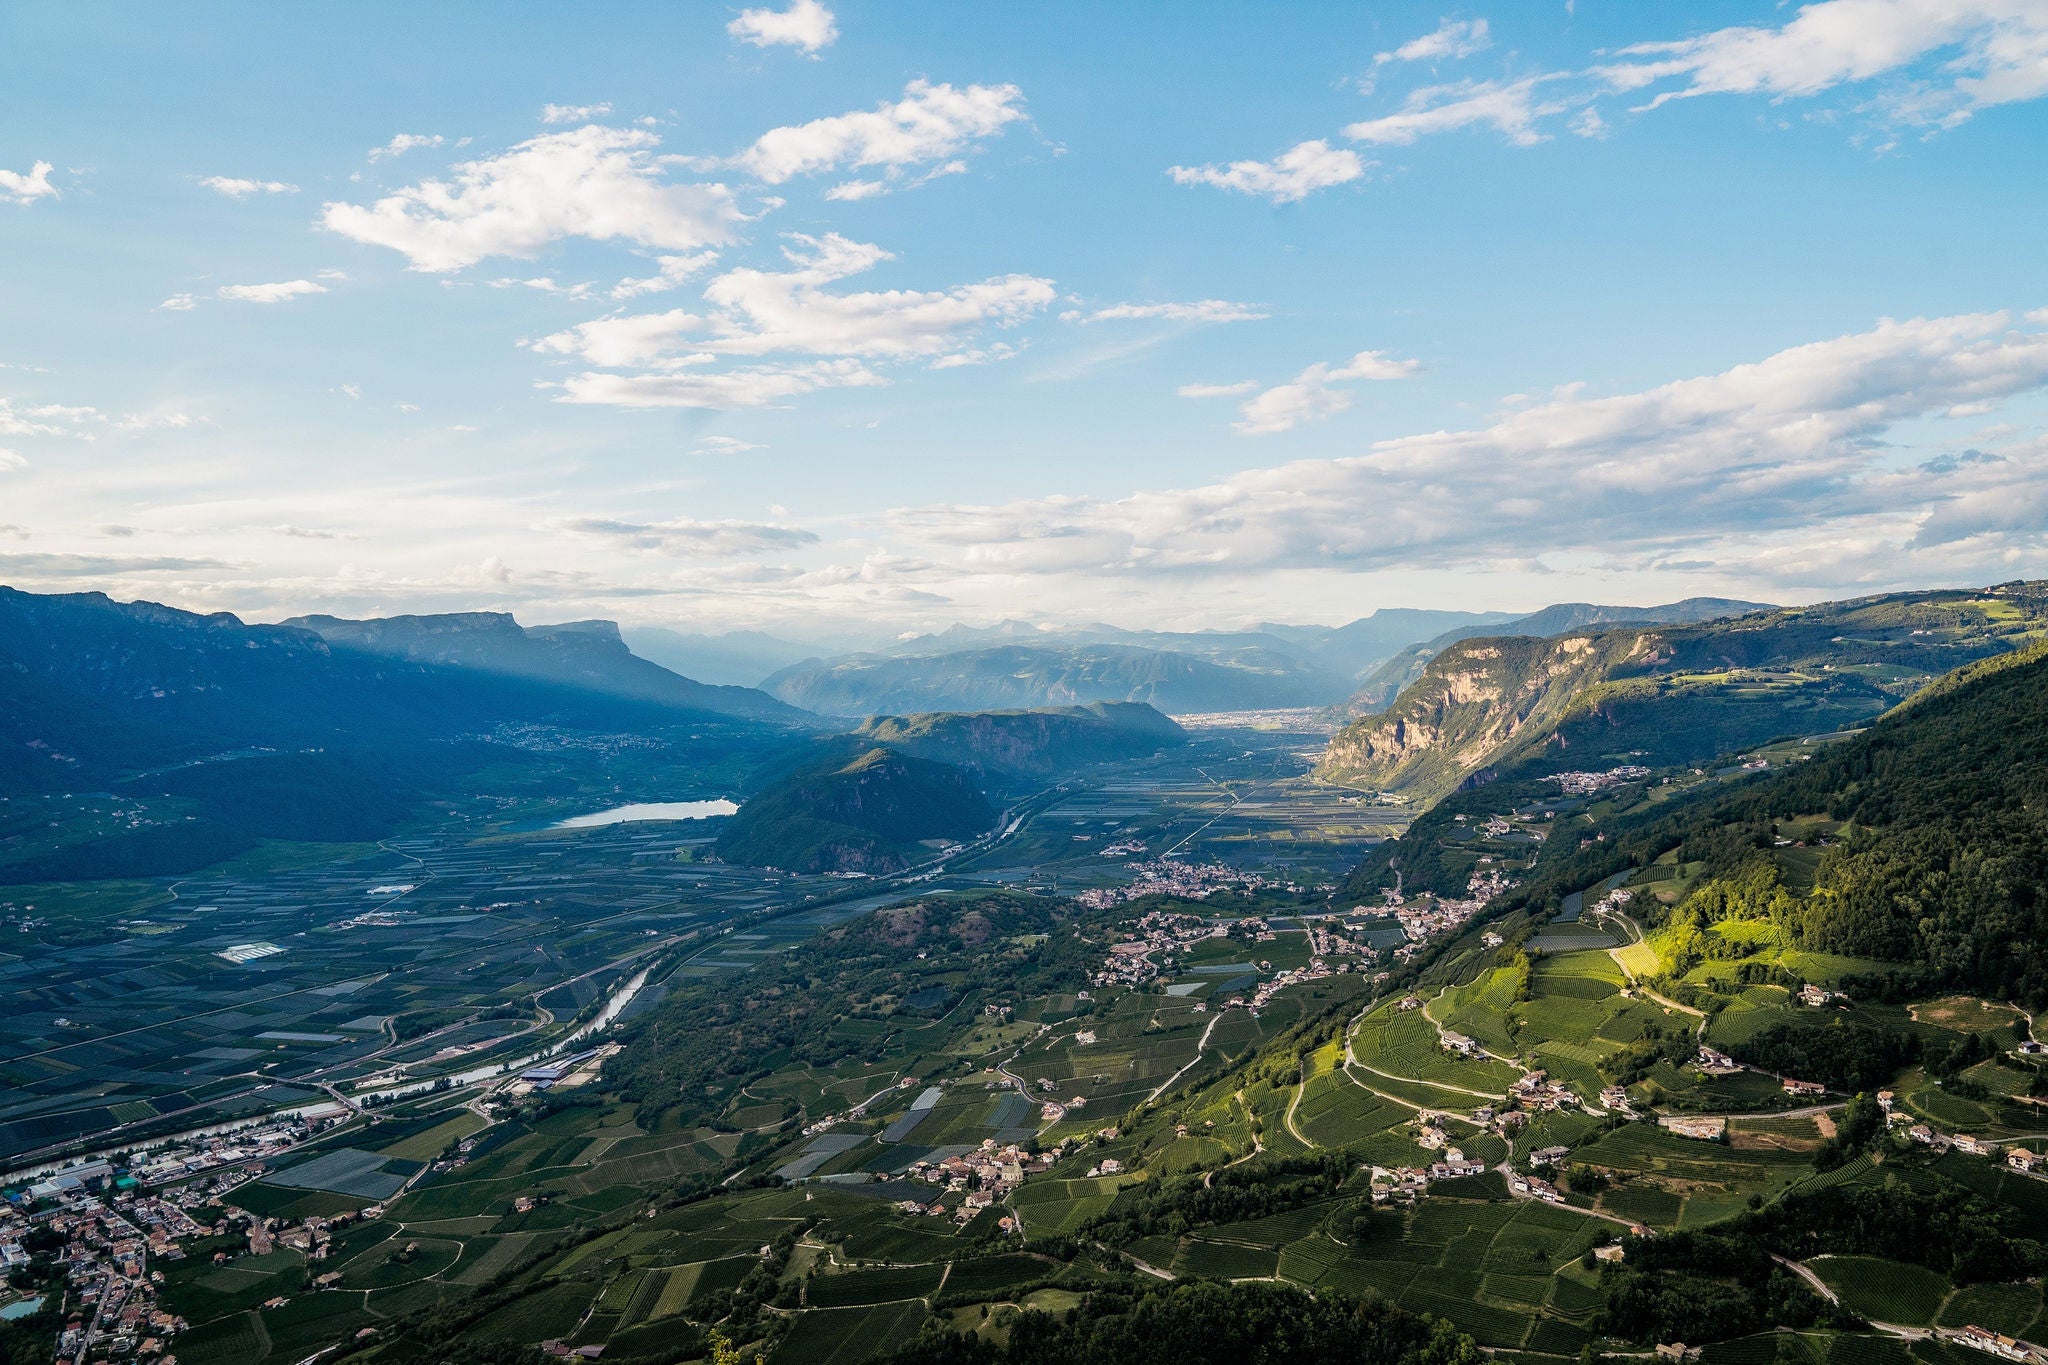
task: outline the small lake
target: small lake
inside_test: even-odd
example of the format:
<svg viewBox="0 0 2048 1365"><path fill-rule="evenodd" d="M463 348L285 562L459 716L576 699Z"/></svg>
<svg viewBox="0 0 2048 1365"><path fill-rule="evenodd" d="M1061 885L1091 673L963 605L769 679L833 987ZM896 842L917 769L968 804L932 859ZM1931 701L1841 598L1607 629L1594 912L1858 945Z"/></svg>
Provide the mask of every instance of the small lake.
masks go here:
<svg viewBox="0 0 2048 1365"><path fill-rule="evenodd" d="M637 803L552 822L539 827L549 829L584 829L631 822L686 821L734 814L740 807L728 798L696 801Z"/></svg>
<svg viewBox="0 0 2048 1365"><path fill-rule="evenodd" d="M17 1319L27 1317L39 1310L45 1300L41 1297L18 1301L0 1309L0 1319Z"/></svg>

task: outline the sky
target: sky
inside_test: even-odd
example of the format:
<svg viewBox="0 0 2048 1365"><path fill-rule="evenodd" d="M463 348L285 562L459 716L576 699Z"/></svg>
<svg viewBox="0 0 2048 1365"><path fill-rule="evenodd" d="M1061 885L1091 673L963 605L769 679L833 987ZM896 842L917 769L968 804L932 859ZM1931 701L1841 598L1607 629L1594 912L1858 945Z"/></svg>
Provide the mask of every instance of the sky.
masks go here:
<svg viewBox="0 0 2048 1365"><path fill-rule="evenodd" d="M1707 594L1789 602L2048 575L2048 13L2040 0L1405 3L961 6L957 3L134 5L16 0L0 14L0 582L35 591L100 591L251 618L463 610L817 637L1014 619L1185 628L1350 620L1384 606L1526 609L1561 600L1649 603Z"/></svg>

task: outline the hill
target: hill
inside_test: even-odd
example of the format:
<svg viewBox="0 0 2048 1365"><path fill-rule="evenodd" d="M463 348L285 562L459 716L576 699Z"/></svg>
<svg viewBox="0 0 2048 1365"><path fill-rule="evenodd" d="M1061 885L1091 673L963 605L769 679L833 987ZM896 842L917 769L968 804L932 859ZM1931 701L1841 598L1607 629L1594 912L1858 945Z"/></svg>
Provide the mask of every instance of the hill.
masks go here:
<svg viewBox="0 0 2048 1365"><path fill-rule="evenodd" d="M859 716L937 711L974 711L1115 701L1144 702L1173 714L1318 706L1344 694L1348 683L1277 650L1254 646L1219 649L1209 656L1130 645L1092 644L1065 646L1008 644L912 655L862 655L786 668L765 680L763 688L785 702L827 715Z"/></svg>
<svg viewBox="0 0 2048 1365"><path fill-rule="evenodd" d="M848 760L838 744L831 744L826 756L785 776L743 804L716 842L718 855L727 862L809 873L828 872L887 873L901 870L924 851L917 847L925 840L964 841L989 831L996 813L971 776L961 768L878 747L866 747Z"/></svg>
<svg viewBox="0 0 2048 1365"><path fill-rule="evenodd" d="M1356 716L1377 713L1392 703L1402 690L1421 678L1431 658L1459 641L1481 637L1531 636L1541 637L1614 625L1670 625L1691 623L1773 609L1768 604L1700 596L1649 608L1581 603L1554 604L1527 615L1502 620L1458 625L1428 640L1408 645L1382 661L1344 703L1345 714Z"/></svg>
<svg viewBox="0 0 2048 1365"><path fill-rule="evenodd" d="M793 708L749 687L708 686L632 653L615 623L603 619L523 628L507 613L476 612L350 620L323 615L288 619L281 626L312 631L336 649L560 685L596 694L716 714L789 722L805 719Z"/></svg>
<svg viewBox="0 0 2048 1365"><path fill-rule="evenodd" d="M809 872L892 873L931 853L924 840L964 841L988 832L997 819L988 793L1015 789L1027 781L1152 754L1187 740L1179 726L1147 705L1102 703L1084 707L873 718L853 734L826 738L766 766L752 779L756 792L730 821L718 844L719 856L729 862Z"/></svg>
<svg viewBox="0 0 2048 1365"><path fill-rule="evenodd" d="M1169 718L1143 703L1100 702L1082 706L1003 711L925 713L908 717L874 716L856 734L862 739L931 760L955 764L996 780L1062 772L1095 764L1137 758L1187 741L1186 732Z"/></svg>
<svg viewBox="0 0 2048 1365"><path fill-rule="evenodd" d="M2025 644L2048 622L2048 584L2012 584L1993 589L1896 594L1680 626L1570 632L1547 639L1509 638L1463 640L1444 648L1386 712L1354 721L1333 738L1317 770L1325 780L1397 792L1431 803L1472 779L1637 761L1652 766L1693 762L1785 734L1815 734L1866 721L1948 669Z"/></svg>

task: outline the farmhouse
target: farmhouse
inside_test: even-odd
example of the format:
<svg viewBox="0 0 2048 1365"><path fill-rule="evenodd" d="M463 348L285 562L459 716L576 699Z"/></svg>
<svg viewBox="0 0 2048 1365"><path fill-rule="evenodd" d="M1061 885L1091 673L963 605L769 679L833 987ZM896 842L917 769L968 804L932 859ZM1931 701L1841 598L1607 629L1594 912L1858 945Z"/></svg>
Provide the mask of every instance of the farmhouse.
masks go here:
<svg viewBox="0 0 2048 1365"><path fill-rule="evenodd" d="M2040 1155L2023 1148L2014 1147L2007 1151L2007 1163L2012 1169L2023 1172L2032 1172L2043 1159Z"/></svg>
<svg viewBox="0 0 2048 1365"><path fill-rule="evenodd" d="M1716 1076L1733 1074L1742 1070L1742 1066L1731 1057L1712 1048L1702 1046L1699 1050L1694 1065L1708 1076Z"/></svg>
<svg viewBox="0 0 2048 1365"><path fill-rule="evenodd" d="M1461 1158L1453 1160L1448 1160L1435 1163L1429 1168L1429 1178L1433 1181L1445 1180L1483 1174L1486 1169L1485 1162L1474 1159Z"/></svg>
<svg viewBox="0 0 2048 1365"><path fill-rule="evenodd" d="M1465 1035L1451 1030L1444 1030L1441 1037L1442 1046L1445 1050L1467 1056L1483 1055L1484 1050L1476 1041Z"/></svg>
<svg viewBox="0 0 2048 1365"><path fill-rule="evenodd" d="M2029 1344L2003 1334L1997 1333L1978 1325L1972 1324L1962 1329L1953 1339L1960 1343L2015 1361L2027 1361L2034 1358L2035 1351Z"/></svg>
<svg viewBox="0 0 2048 1365"><path fill-rule="evenodd" d="M1569 1158L1570 1148L1562 1145L1557 1145L1533 1150L1529 1159L1532 1166L1553 1166L1561 1164Z"/></svg>
<svg viewBox="0 0 2048 1365"><path fill-rule="evenodd" d="M1826 1095L1826 1087L1822 1083L1803 1081L1787 1078L1782 1083L1782 1090L1788 1095L1797 1097Z"/></svg>

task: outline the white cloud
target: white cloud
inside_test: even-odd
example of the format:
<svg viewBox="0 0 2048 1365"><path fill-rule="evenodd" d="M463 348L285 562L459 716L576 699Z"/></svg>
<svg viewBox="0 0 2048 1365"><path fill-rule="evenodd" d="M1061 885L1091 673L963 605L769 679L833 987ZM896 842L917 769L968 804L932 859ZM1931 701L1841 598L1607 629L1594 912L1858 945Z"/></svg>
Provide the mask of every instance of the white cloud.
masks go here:
<svg viewBox="0 0 2048 1365"><path fill-rule="evenodd" d="M1382 351L1364 351L1339 367L1321 363L1311 365L1289 382L1263 390L1240 406L1240 419L1233 428L1242 434L1272 434L1286 431L1306 422L1321 421L1351 408L1355 397L1343 386L1355 381L1386 381L1410 377L1421 369L1418 361L1390 358Z"/></svg>
<svg viewBox="0 0 2048 1365"><path fill-rule="evenodd" d="M576 375L563 382L557 402L640 408L674 407L731 410L780 405L785 400L824 389L880 386L888 382L857 360L845 359L790 365L755 366L715 372L672 371L629 374L592 372Z"/></svg>
<svg viewBox="0 0 2048 1365"><path fill-rule="evenodd" d="M58 191L49 178L54 166L48 161L36 161L27 174L0 169L0 198L18 204L29 204L40 198L57 196Z"/></svg>
<svg viewBox="0 0 2048 1365"><path fill-rule="evenodd" d="M300 297L329 292L325 286L303 278L282 282L221 286L216 292L218 297L224 300L266 304L276 304Z"/></svg>
<svg viewBox="0 0 2048 1365"><path fill-rule="evenodd" d="M1653 97L1650 108L1674 99L1721 93L1799 98L1897 73L1938 54L1946 59L1882 101L1890 113L1905 120L1954 126L1984 107L2039 98L2048 93L2048 9L2035 0L1825 0L1801 7L1795 17L1780 27L1737 26L1673 42L1643 43L1621 50L1624 60L1597 68L1597 74L1616 90L1638 90L1674 78L1684 83Z"/></svg>
<svg viewBox="0 0 2048 1365"><path fill-rule="evenodd" d="M592 125L572 131L541 135L497 156L456 165L454 183L428 179L364 206L334 201L323 206L323 225L358 242L388 247L410 257L412 270L453 272L490 256L525 256L566 237L628 241L646 247L685 251L729 241L741 216L723 184L665 184L663 167L653 152L660 139L647 130L618 130Z"/></svg>
<svg viewBox="0 0 2048 1365"><path fill-rule="evenodd" d="M600 103L585 105L563 105L550 103L543 106L540 119L544 124L553 125L584 122L612 114L613 106L609 103Z"/></svg>
<svg viewBox="0 0 2048 1365"><path fill-rule="evenodd" d="M1634 393L1592 397L1577 387L1476 428L1377 441L1359 454L1248 471L1201 488L1142 492L1123 499L1052 497L988 507L932 506L890 514L888 526L946 556L961 575L1056 573L1251 573L1297 569L1381 570L1527 566L1544 556L1596 555L1638 570L1680 560L1723 565L1751 581L1896 582L1916 576L2009 572L2048 558L2048 440L1905 468L1887 434L1896 426L1958 407L2048 390L2048 331L2016 328L2005 313L1882 322L1870 330L1791 348L1764 360Z"/></svg>
<svg viewBox="0 0 2048 1365"><path fill-rule="evenodd" d="M610 290L610 298L623 299L672 289L717 261L719 253L708 250L684 255L664 255L657 258L658 273L653 276L623 279Z"/></svg>
<svg viewBox="0 0 2048 1365"><path fill-rule="evenodd" d="M605 539L628 548L687 558L718 558L794 549L817 543L820 538L811 531L777 524L727 520L710 521L685 518L652 522L638 522L585 516L561 523L564 530Z"/></svg>
<svg viewBox="0 0 2048 1365"><path fill-rule="evenodd" d="M435 148L445 145L447 139L440 135L418 135L401 133L393 137L387 144L371 150L367 155L369 161L374 162L402 155L409 151L421 148Z"/></svg>
<svg viewBox="0 0 2048 1365"><path fill-rule="evenodd" d="M1374 63L1378 67L1394 62L1458 60L1475 54L1491 46L1488 21L1481 18L1465 21L1446 19L1431 33L1417 38L1393 50L1375 54Z"/></svg>
<svg viewBox="0 0 2048 1365"><path fill-rule="evenodd" d="M729 436L711 435L700 437L692 453L700 455L733 455L766 448L762 445Z"/></svg>
<svg viewBox="0 0 2048 1365"><path fill-rule="evenodd" d="M1172 166L1168 172L1177 183L1187 185L1208 185L1281 203L1298 201L1317 190L1357 180L1365 173L1366 165L1354 151L1331 147L1321 139L1302 142L1269 163L1246 159L1223 166Z"/></svg>
<svg viewBox="0 0 2048 1365"><path fill-rule="evenodd" d="M197 305L196 296L190 293L178 293L166 298L157 308L166 311L188 311L194 309Z"/></svg>
<svg viewBox="0 0 2048 1365"><path fill-rule="evenodd" d="M852 202L881 196L891 192L891 186L884 180L852 180L830 187L823 192L823 197L828 200Z"/></svg>
<svg viewBox="0 0 2048 1365"><path fill-rule="evenodd" d="M1472 81L1428 87L1411 92L1398 113L1349 125L1342 131L1350 140L1379 145L1409 145L1424 135L1482 125L1495 127L1517 146L1528 146L1544 140L1538 121L1573 107L1568 98L1538 99L1539 86L1554 78L1532 76L1510 82Z"/></svg>
<svg viewBox="0 0 2048 1365"><path fill-rule="evenodd" d="M1179 386L1176 390L1177 396L1190 399L1203 399L1240 396L1254 392L1260 387L1257 381L1249 380L1223 384L1205 383L1192 383Z"/></svg>
<svg viewBox="0 0 2048 1365"><path fill-rule="evenodd" d="M17 408L11 399L0 397L0 435L19 436L57 436L69 434L64 427L49 420L54 417L67 421L74 420L71 410L59 409L46 406ZM88 410L78 410L80 414L90 414Z"/></svg>
<svg viewBox="0 0 2048 1365"><path fill-rule="evenodd" d="M746 9L727 24L727 31L734 39L759 47L781 45L797 47L807 54L814 54L835 41L838 35L833 12L818 0L794 0L789 8L781 11L765 8Z"/></svg>
<svg viewBox="0 0 2048 1365"><path fill-rule="evenodd" d="M589 298L593 293L596 286L589 282L567 285L558 284L552 277L543 276L528 278L503 277L487 281L488 287L500 289L509 288L526 288L539 292L579 300Z"/></svg>
<svg viewBox="0 0 2048 1365"><path fill-rule="evenodd" d="M1012 326L1043 310L1056 296L1051 280L1022 275L1002 276L942 291L833 292L826 286L893 258L881 248L833 234L819 238L793 233L785 253L793 268L779 273L741 267L714 277L702 293L710 309L702 315L682 309L647 315L622 315L592 321L540 339L532 347L543 354L575 355L601 367L700 365L719 355L764 356L777 353L887 359L932 358L957 349L963 339L986 326Z"/></svg>
<svg viewBox="0 0 2048 1365"><path fill-rule="evenodd" d="M1024 116L1022 91L1014 85L956 87L912 80L898 102L884 102L874 110L853 112L771 130L731 161L766 184L780 184L796 176L853 168L880 167L891 180L909 167L951 158ZM858 198L865 194L841 187L840 198Z"/></svg>
<svg viewBox="0 0 2048 1365"><path fill-rule="evenodd" d="M1111 305L1080 316L1075 320L1087 322L1122 320L1158 320L1207 324L1262 320L1270 315L1258 306L1216 299L1189 302Z"/></svg>
<svg viewBox="0 0 2048 1365"><path fill-rule="evenodd" d="M208 176L200 179L198 183L227 197L239 199L258 194L282 194L298 192L299 186L281 181L267 181L219 176Z"/></svg>
<svg viewBox="0 0 2048 1365"><path fill-rule="evenodd" d="M0 471L18 470L27 466L27 460L16 451L0 447ZM3 529L9 531L19 531L17 527L10 526Z"/></svg>

